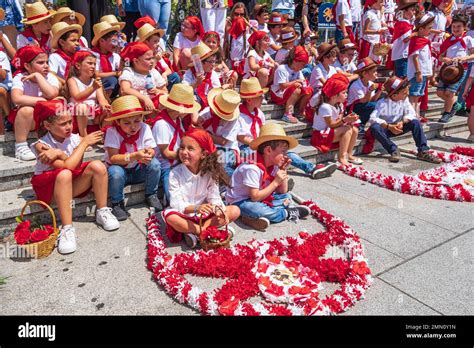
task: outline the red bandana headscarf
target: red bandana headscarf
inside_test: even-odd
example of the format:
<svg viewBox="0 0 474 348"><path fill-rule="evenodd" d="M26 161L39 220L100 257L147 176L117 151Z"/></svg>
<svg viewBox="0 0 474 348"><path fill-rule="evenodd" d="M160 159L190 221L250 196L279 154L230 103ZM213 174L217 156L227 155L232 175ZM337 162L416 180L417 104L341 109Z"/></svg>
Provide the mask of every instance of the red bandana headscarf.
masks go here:
<svg viewBox="0 0 474 348"><path fill-rule="evenodd" d="M39 101L35 104L33 116L34 116L35 126L36 132L42 127L42 123L50 117L54 116L61 113L66 109L65 106L64 100L49 100L47 101Z"/></svg>
<svg viewBox="0 0 474 348"><path fill-rule="evenodd" d="M268 35L266 32L262 31L254 31L250 36L248 40L249 44L253 47L255 48L256 47L256 43L261 40Z"/></svg>
<svg viewBox="0 0 474 348"><path fill-rule="evenodd" d="M25 64L33 61L38 55L42 53L46 53L42 48L32 45L28 45L18 49L15 55L12 60L13 65L17 69L14 74L15 76L19 73L28 73L24 67Z"/></svg>
<svg viewBox="0 0 474 348"><path fill-rule="evenodd" d="M185 132L184 136L187 136L193 138L199 145L199 146L209 154L216 152L216 147L210 135L205 130L197 128L192 128Z"/></svg>
<svg viewBox="0 0 474 348"><path fill-rule="evenodd" d="M67 64L65 69L65 73L64 78L68 78L70 70L76 63L80 63L87 57L91 56L95 58L97 58L89 51L77 51Z"/></svg>
<svg viewBox="0 0 474 348"><path fill-rule="evenodd" d="M143 25L147 23L153 25L151 26L156 27L157 24L155 20L149 16L147 15L139 18L133 23L136 28L137 29L141 28Z"/></svg>
<svg viewBox="0 0 474 348"><path fill-rule="evenodd" d="M143 55L147 52L151 50L149 46L142 42L134 42L129 44L128 44L120 54L120 55L126 62L127 58L129 62L133 62L133 59L136 59Z"/></svg>
<svg viewBox="0 0 474 348"><path fill-rule="evenodd" d="M334 78L332 77L327 80L322 89L322 94L329 98L335 96L348 88L348 83L347 83L339 78L340 77Z"/></svg>
<svg viewBox="0 0 474 348"><path fill-rule="evenodd" d="M214 31L209 31L204 34L203 41L205 41L208 37L212 36L216 38L218 46L220 46L220 37L218 33Z"/></svg>
<svg viewBox="0 0 474 348"><path fill-rule="evenodd" d="M307 64L309 61L309 57L308 53L304 47L300 46L296 46L295 48L294 57L294 61L299 62L303 62Z"/></svg>
<svg viewBox="0 0 474 348"><path fill-rule="evenodd" d="M194 28L197 32L197 35L199 35L201 39L203 38L205 31L201 21L198 17L194 16L187 16L185 20L189 21Z"/></svg>

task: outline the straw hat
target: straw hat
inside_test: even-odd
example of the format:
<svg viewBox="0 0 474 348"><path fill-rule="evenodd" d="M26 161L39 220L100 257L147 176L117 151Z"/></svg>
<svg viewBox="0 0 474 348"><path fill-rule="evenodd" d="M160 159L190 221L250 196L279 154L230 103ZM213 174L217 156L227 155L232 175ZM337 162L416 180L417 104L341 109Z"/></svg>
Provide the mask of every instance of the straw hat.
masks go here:
<svg viewBox="0 0 474 348"><path fill-rule="evenodd" d="M326 55L334 48L337 46L336 44L332 43L323 42L322 44L317 47L318 56L316 59L316 60L321 61L322 58Z"/></svg>
<svg viewBox="0 0 474 348"><path fill-rule="evenodd" d="M60 7L53 16L52 20L53 24L57 23L61 21L66 17L75 18L77 19L80 26L84 26L85 22L86 21L85 16L78 12L73 11L73 10L68 7Z"/></svg>
<svg viewBox="0 0 474 348"><path fill-rule="evenodd" d="M409 86L409 81L406 79L402 79L395 76L391 76L384 84L384 88L387 93L387 97L388 97L397 92Z"/></svg>
<svg viewBox="0 0 474 348"><path fill-rule="evenodd" d="M118 98L113 101L111 105L111 116L105 120L107 121L111 121L134 116L139 115L143 115L151 113L151 111L145 111L140 103L139 99L135 96L131 95L127 95Z"/></svg>
<svg viewBox="0 0 474 348"><path fill-rule="evenodd" d="M406 8L418 5L418 3L417 1L403 0L399 0L398 5L396 9L396 11L400 11L406 9Z"/></svg>
<svg viewBox="0 0 474 348"><path fill-rule="evenodd" d="M193 89L190 85L186 85L182 83L174 84L168 95L163 95L159 97L159 103L168 108L179 112L183 114L187 114L196 112L200 110L201 106L194 100L194 96Z"/></svg>
<svg viewBox="0 0 474 348"><path fill-rule="evenodd" d="M225 90L221 88L215 88L210 90L207 97L209 105L213 112L218 116L226 121L233 121L237 119L240 114L239 105L241 101L239 94L235 91L229 89Z"/></svg>
<svg viewBox="0 0 474 348"><path fill-rule="evenodd" d="M25 4L25 17L22 21L23 24L29 25L33 24L38 23L51 17L53 13L47 9L47 8L41 1L30 3Z"/></svg>
<svg viewBox="0 0 474 348"><path fill-rule="evenodd" d="M366 70L370 69L374 67L377 67L377 65L371 58L367 57L366 57L359 62L357 66L357 70L354 71L355 74L358 74Z"/></svg>
<svg viewBox="0 0 474 348"><path fill-rule="evenodd" d="M93 26L94 36L91 42L92 46L96 46L100 38L102 38L102 37L110 32L117 31L119 31L119 26L112 26L110 23L106 22L99 22Z"/></svg>
<svg viewBox="0 0 474 348"><path fill-rule="evenodd" d="M344 39L340 41L337 46L340 51L344 51L346 50L353 49L355 50L356 48L354 44L355 43L352 43L350 39Z"/></svg>
<svg viewBox="0 0 474 348"><path fill-rule="evenodd" d="M158 29L154 27L150 24L146 23L138 29L137 32L138 41L142 42L146 40L151 36L155 34L158 34L162 38L165 32L163 29Z"/></svg>
<svg viewBox="0 0 474 348"><path fill-rule="evenodd" d="M240 97L243 99L247 99L256 97L264 94L268 92L268 88L262 88L259 81L257 77L252 77L248 79L244 79L241 81L240 92Z"/></svg>
<svg viewBox="0 0 474 348"><path fill-rule="evenodd" d="M289 149L295 148L298 144L298 140L292 137L286 135L284 128L279 124L271 122L264 124L260 129L260 135L250 143L250 148L253 150L257 150L262 143L274 140L283 140L289 142Z"/></svg>
<svg viewBox="0 0 474 348"><path fill-rule="evenodd" d="M58 22L52 26L51 31L52 38L51 41L51 48L56 49L58 48L58 42L61 36L67 32L72 31L78 31L79 35L79 37L81 36L83 31L81 26L79 24L75 24L71 25L66 23L67 22Z"/></svg>
<svg viewBox="0 0 474 348"><path fill-rule="evenodd" d="M202 61L208 58L214 54L218 52L219 48L217 47L216 49L212 50L203 42L201 41L200 43L192 48L191 49L191 55L193 55L198 54L201 60ZM189 67L193 67L194 65L195 64L191 63L187 66Z"/></svg>
<svg viewBox="0 0 474 348"><path fill-rule="evenodd" d="M126 24L125 22L119 22L116 16L114 15L104 15L106 16L102 16L100 20L101 22L105 22L104 21L109 23L113 26L118 26L120 27L120 31L122 31Z"/></svg>
<svg viewBox="0 0 474 348"><path fill-rule="evenodd" d="M293 27L288 26L283 28L282 28L279 39L282 44L289 43L295 41L299 36Z"/></svg>
<svg viewBox="0 0 474 348"><path fill-rule="evenodd" d="M444 64L441 68L439 74L439 78L444 84L449 85L457 83L462 77L464 73L464 68L462 64L458 62L457 64Z"/></svg>

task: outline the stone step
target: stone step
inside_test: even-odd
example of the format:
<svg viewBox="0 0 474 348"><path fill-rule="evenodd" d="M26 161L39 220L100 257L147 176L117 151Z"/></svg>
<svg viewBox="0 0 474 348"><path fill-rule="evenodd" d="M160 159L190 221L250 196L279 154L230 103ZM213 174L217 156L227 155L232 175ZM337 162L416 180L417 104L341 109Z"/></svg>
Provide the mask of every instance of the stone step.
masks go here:
<svg viewBox="0 0 474 348"><path fill-rule="evenodd" d="M15 224L15 218L19 215L26 200L34 199L34 194L30 186L12 188L1 193L3 198L0 204L0 240L4 229L11 229ZM467 130L466 117L455 116L451 122L447 124L433 123L423 126L428 139L432 139L441 135L461 133ZM299 140L299 145L293 150L303 158L314 163L324 162L330 160L334 160L337 153L337 149L323 154L310 144L310 138L304 138ZM91 194L86 197L75 200L75 206L73 210L73 216L76 218L93 215L95 208L93 195ZM144 199L144 185L137 185L127 186L125 190L127 206L143 203ZM40 207L27 207L25 214L26 216L40 212L39 216L47 220L48 216ZM411 134L409 133L402 136L395 138L395 142L400 145L404 145L408 143L412 140ZM357 141L356 153L360 152L363 145L363 141ZM380 150L381 146L376 142L375 150Z"/></svg>

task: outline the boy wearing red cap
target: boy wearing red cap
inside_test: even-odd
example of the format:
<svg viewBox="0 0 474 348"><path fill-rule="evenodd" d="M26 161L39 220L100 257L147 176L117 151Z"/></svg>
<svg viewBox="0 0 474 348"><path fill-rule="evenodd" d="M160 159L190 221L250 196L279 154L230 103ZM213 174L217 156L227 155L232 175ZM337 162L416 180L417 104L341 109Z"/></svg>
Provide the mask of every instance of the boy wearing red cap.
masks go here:
<svg viewBox="0 0 474 348"><path fill-rule="evenodd" d="M288 123L297 123L297 119L294 115L296 107L302 116L307 103L312 96L313 90L308 84L301 71L309 61L309 55L303 46L298 46L289 52L285 63L276 69L274 81L271 87L271 100L278 105L285 105L285 112L281 120Z"/></svg>
<svg viewBox="0 0 474 348"><path fill-rule="evenodd" d="M91 133L82 138L78 135L72 133L72 118L66 109L63 100L53 100L51 101L40 101L36 103L34 115L37 130L39 134L46 134L30 146L38 160L35 166L35 172L31 182L38 200L44 201L49 204L53 200L57 204L62 224L58 241L58 252L62 254L73 253L76 249L76 243L75 230L72 224L72 208L71 203L74 197L82 197L86 195L93 189L97 207L96 214L96 223L108 231L116 230L121 226L107 206L107 192L108 186L106 166L100 161L82 162L87 147L95 144L102 140L103 133L99 131Z"/></svg>
<svg viewBox="0 0 474 348"><path fill-rule="evenodd" d="M12 83L11 97L15 107L10 113L7 120L14 126L15 136L15 157L23 161L34 160L35 156L28 147L27 140L28 132L35 129L35 121L33 115L34 109L38 101L43 101L53 99L57 97L59 93L59 81L53 74L49 73L48 60L48 56L44 50L37 46L29 45L19 49L14 57L13 61L17 70L15 73Z"/></svg>

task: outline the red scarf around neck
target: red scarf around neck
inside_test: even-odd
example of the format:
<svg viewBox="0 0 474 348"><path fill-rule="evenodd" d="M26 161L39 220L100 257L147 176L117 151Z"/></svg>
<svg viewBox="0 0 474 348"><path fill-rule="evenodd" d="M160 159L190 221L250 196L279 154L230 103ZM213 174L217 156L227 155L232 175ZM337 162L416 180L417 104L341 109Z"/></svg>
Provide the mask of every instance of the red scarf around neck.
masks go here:
<svg viewBox="0 0 474 348"><path fill-rule="evenodd" d="M48 41L50 37L50 35L46 34L41 34L41 38L39 41L38 39L34 33L31 27L27 27L22 33L24 37L33 39L34 41L38 42L40 47L47 52L49 52L51 48L47 46Z"/></svg>
<svg viewBox="0 0 474 348"><path fill-rule="evenodd" d="M424 37L416 36L410 39L408 50L408 56L409 56L413 53L424 48L424 46L428 45L431 52L431 42L428 38Z"/></svg>
<svg viewBox="0 0 474 348"><path fill-rule="evenodd" d="M70 56L60 48L55 51L55 53L56 53L64 60L66 61L66 66L64 74L64 78L67 79L72 62L72 56Z"/></svg>
<svg viewBox="0 0 474 348"><path fill-rule="evenodd" d="M258 137L257 128L257 123L259 127L259 131L263 125L262 121L259 116L258 113L258 108L254 108L254 113L251 113L248 109L246 105L242 104L241 104L239 108L240 108L240 112L250 117L252 121L251 128L250 130L253 138L255 139Z"/></svg>
<svg viewBox="0 0 474 348"><path fill-rule="evenodd" d="M112 66L109 60L110 57L112 57L113 53L104 54L100 51L99 47L96 46L92 48L92 51L98 53L100 57L100 62L101 72L111 72L113 71Z"/></svg>
<svg viewBox="0 0 474 348"><path fill-rule="evenodd" d="M161 119L165 121L170 125L171 125L174 130L174 132L171 140L168 146L168 150L173 151L174 148L177 142L179 136L180 140L183 137L184 133L182 129L182 125L181 120L179 117L174 121L169 115L166 109L165 109L160 112L156 118L156 120L160 120ZM172 166L175 160L168 160Z"/></svg>
<svg viewBox="0 0 474 348"><path fill-rule="evenodd" d="M211 118L203 122L203 126L202 124L203 129L207 130L210 126L213 134L216 135L216 132L221 120L221 118L214 113L210 107L209 109L209 113L210 111Z"/></svg>
<svg viewBox="0 0 474 348"><path fill-rule="evenodd" d="M136 152L138 151L137 142L139 138L141 131L141 129L135 134L131 136L124 132L120 126L118 125L120 124L115 123L114 127L119 134L123 139L120 145L119 152L119 154L123 154L127 153L127 149L126 145L132 145L133 147L133 151Z"/></svg>
<svg viewBox="0 0 474 348"><path fill-rule="evenodd" d="M405 20L399 20L395 22L392 42L394 41L408 32L413 30L413 25L407 21Z"/></svg>
<svg viewBox="0 0 474 348"><path fill-rule="evenodd" d="M211 78L213 70L209 71L211 72L206 73L203 82L196 88L196 92L199 97L200 97L201 101L202 110L203 108L208 106L207 96L207 92L211 89L213 88L212 82ZM193 74L195 77L197 76L196 71L192 66L191 70Z"/></svg>
<svg viewBox="0 0 474 348"><path fill-rule="evenodd" d="M242 17L235 17L232 22L231 27L229 30L229 35L234 39L236 39L241 35L246 32L247 25L245 21Z"/></svg>
<svg viewBox="0 0 474 348"><path fill-rule="evenodd" d="M440 47L439 56L440 56L445 52L452 46L458 43L459 42L464 49L467 49L467 46L464 40L465 36L466 38L466 34L465 32L462 36L458 37L451 36L447 38L447 39L443 41Z"/></svg>
<svg viewBox="0 0 474 348"><path fill-rule="evenodd" d="M265 167L264 162L263 155L257 153L257 160L256 162L250 161L247 163L256 165L263 173L262 172L262 177L260 183L260 190L264 189L269 185L272 183L275 178L268 170L270 169L270 172L273 168L273 166L269 167ZM272 203L273 199L273 195L274 191L271 194L262 200L262 202L271 207L274 205Z"/></svg>

